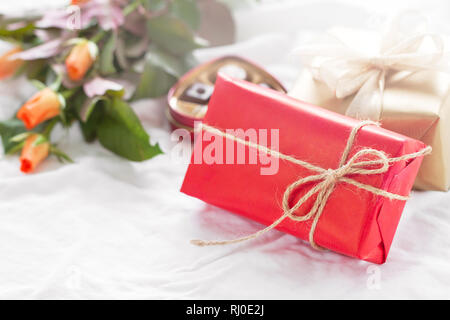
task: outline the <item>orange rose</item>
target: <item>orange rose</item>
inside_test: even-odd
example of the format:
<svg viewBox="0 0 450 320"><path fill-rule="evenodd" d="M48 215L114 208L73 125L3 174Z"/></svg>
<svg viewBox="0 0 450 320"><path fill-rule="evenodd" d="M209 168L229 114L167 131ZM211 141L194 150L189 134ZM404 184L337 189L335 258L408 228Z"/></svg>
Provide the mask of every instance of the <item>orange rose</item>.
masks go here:
<svg viewBox="0 0 450 320"><path fill-rule="evenodd" d="M36 94L27 102L21 107L17 114L17 118L23 121L24 125L28 130L33 129L37 125L49 119L59 115L60 111L61 104L60 100L58 96L54 91L49 88L45 88Z"/></svg>
<svg viewBox="0 0 450 320"><path fill-rule="evenodd" d="M74 47L69 55L66 60L66 66L68 74L70 79L74 81L78 81L82 79L90 68L94 62L94 58L92 55L90 48L90 42L86 41L80 43Z"/></svg>
<svg viewBox="0 0 450 320"><path fill-rule="evenodd" d="M22 66L23 62L22 60L18 59L11 60L10 57L15 54L22 51L22 49L18 47L9 51L2 56L0 58L0 79L3 79L8 77L12 75Z"/></svg>
<svg viewBox="0 0 450 320"><path fill-rule="evenodd" d="M83 4L88 2L90 0L72 0L71 3L73 5L78 5Z"/></svg>
<svg viewBox="0 0 450 320"><path fill-rule="evenodd" d="M25 173L29 173L33 172L38 165L44 160L48 157L50 147L50 143L46 141L38 144L36 144L37 140L40 136L37 134L32 134L26 139L25 144L22 150L21 156L20 158L21 166L20 170Z"/></svg>

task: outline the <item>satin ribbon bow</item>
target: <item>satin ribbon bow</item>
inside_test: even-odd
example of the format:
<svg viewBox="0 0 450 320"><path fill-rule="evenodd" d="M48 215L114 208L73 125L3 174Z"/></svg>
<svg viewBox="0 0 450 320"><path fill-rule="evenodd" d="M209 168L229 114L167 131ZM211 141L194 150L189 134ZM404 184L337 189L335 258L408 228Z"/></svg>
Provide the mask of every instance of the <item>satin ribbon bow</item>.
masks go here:
<svg viewBox="0 0 450 320"><path fill-rule="evenodd" d="M383 96L387 80L392 76L402 72L408 75L427 70L450 72L443 36L427 32L428 27L426 21L423 17L409 13L405 13L396 17L378 42L379 44L374 53L364 53L353 47L363 47L359 41L353 44L346 43L341 35L342 30L331 30L327 37L314 43L307 45L296 50L302 59L306 67L310 68L315 79L325 83L328 87L334 91L338 100L355 95L345 114L351 117L364 120L368 119L376 121L380 120L383 106Z"/></svg>

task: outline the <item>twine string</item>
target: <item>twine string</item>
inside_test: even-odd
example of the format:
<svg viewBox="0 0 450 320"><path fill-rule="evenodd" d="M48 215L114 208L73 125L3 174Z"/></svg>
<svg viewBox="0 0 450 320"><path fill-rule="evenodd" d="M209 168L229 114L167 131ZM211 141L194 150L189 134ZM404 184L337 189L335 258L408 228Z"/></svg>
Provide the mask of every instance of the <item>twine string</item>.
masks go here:
<svg viewBox="0 0 450 320"><path fill-rule="evenodd" d="M409 197L396 194L359 182L348 177L354 175L374 175L387 172L392 163L414 159L431 153L431 147L427 147L417 152L390 159L384 152L370 148L366 148L359 151L352 157L348 159L350 153L357 135L362 128L369 125L380 126L378 122L368 121L361 121L351 132L337 169L326 169L281 153L250 141L245 140L202 123L202 130L218 135L262 152L301 166L309 170L318 173L300 179L288 186L284 193L282 202L283 214L269 226L253 234L244 237L231 240L214 241L192 240L192 244L199 246L228 245L255 239L275 228L287 218L297 222L303 222L313 219L309 234L309 242L313 248L320 250L323 249L315 243L314 237L317 226L329 198L339 183L347 183L376 195L393 200L406 201ZM314 187L307 192L291 207L290 202L292 195L303 186L311 183L315 183ZM309 212L301 216L295 214L308 200L318 194ZM372 155L373 160L363 160Z"/></svg>

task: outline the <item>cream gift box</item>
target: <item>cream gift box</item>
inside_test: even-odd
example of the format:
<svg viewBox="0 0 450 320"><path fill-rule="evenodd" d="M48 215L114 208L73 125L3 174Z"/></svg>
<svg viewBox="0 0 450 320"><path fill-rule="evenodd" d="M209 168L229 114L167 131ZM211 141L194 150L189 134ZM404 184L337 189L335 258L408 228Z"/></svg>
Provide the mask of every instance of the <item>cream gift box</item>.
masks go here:
<svg viewBox="0 0 450 320"><path fill-rule="evenodd" d="M302 58L305 67L289 95L299 99L359 119L369 119L381 122L383 127L419 140L433 147L433 154L425 159L414 185L418 189L447 191L450 187L450 77L449 58L446 48L447 39L439 35L428 33L423 19L417 16L403 15L396 18L384 34L379 34L365 30L356 30L344 28L335 28L312 44L299 48L298 53Z"/></svg>

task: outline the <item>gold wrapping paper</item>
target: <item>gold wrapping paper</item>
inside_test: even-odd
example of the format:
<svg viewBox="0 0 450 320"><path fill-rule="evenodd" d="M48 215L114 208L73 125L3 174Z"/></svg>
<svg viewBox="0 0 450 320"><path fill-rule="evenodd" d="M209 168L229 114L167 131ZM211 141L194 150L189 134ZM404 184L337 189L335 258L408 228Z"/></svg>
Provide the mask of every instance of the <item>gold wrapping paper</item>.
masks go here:
<svg viewBox="0 0 450 320"><path fill-rule="evenodd" d="M417 189L447 191L450 187L450 66L449 39L441 35L429 32L426 18L413 12L406 12L395 17L384 32L377 32L344 28L333 28L310 44L300 47L297 51L305 67L289 95L309 103L362 120L368 119L381 122L384 128L403 134L422 141L433 148L433 154L425 158L415 184Z"/></svg>
<svg viewBox="0 0 450 320"><path fill-rule="evenodd" d="M434 71L424 71L399 79L393 78L386 83L383 99L383 104L380 121L384 128L418 139L433 147L433 153L425 158L415 184L417 189L447 191L450 186L450 75ZM305 70L301 75L289 94L296 98L331 110L344 115L354 96L338 99L333 91L324 83L315 79L310 71Z"/></svg>

